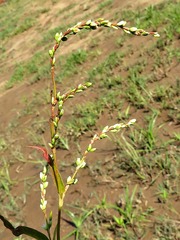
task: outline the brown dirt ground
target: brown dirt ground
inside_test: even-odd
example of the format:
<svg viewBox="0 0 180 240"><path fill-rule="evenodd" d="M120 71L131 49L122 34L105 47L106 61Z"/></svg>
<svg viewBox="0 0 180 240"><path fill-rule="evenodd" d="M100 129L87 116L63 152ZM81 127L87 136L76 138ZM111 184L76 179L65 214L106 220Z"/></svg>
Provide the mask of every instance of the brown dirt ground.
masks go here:
<svg viewBox="0 0 180 240"><path fill-rule="evenodd" d="M40 16L38 20L38 27L34 27L19 35L7 40L6 46L8 50L8 56L6 60L0 63L1 70L5 64L9 72L3 73L0 77L0 86L2 89L0 95L0 113L1 123L0 130L2 134L6 131L10 122L17 117L24 105L22 101L23 96L30 98L32 97L32 92L37 91L45 86L47 89L49 86L48 79L43 80L31 85L27 83L20 84L4 92L3 87L6 81L12 73L14 67L14 63L30 58L36 50L35 43L40 37L38 32L38 28L48 27L50 29L56 26L55 13L64 8L71 3L78 3L78 1L62 1L51 6L51 1L45 1L45 7L51 7L51 11ZM97 203L97 198L102 199L105 193L109 202L115 202L120 195L124 182L129 182L133 187L136 183L139 189L145 187L139 182L135 182L128 176L121 176L118 182L114 180L111 176L107 174L100 176L95 172L92 175L91 167L97 159L101 159L105 171L110 163L116 158L116 150L114 144L104 139L102 142L97 143L97 152L89 155L87 168L80 172L79 177L79 183L71 188L66 197L67 203L79 202L86 202L91 206ZM9 220L19 219L22 217L24 222L30 227L39 226L38 230L41 230L43 215L39 208L39 183L34 183L33 188L29 187L30 191L25 197L23 201L19 201L21 208L19 216L8 215ZM48 106L46 105L36 111L36 113L20 118L20 126L14 131L10 137L13 149L16 149L16 145L20 146L24 156L31 162L33 158L33 151L27 147L30 143L25 134L25 130L29 123L39 118L40 111L47 120L48 118ZM24 178L32 178L34 182L35 176L39 176L41 170L41 166L32 163L24 162L15 163L10 166L10 174L11 178L20 180L12 189L12 195L15 197L22 194L25 190L24 183ZM103 17L113 19L113 9L118 8L122 10L126 8L143 8L151 4L157 4L162 0L137 0L139 1L127 0L123 1L115 0L113 6ZM98 94L99 89L87 90L87 94L80 95L71 102L67 102L67 111L62 123L72 115L74 104L83 101L90 97L95 98ZM76 49L80 46L84 48L88 49L88 36L77 41L72 38L62 48L61 54L66 54ZM150 191L145 189L143 203L147 206L151 206L157 210L156 215L160 214L163 210L163 206L159 207L159 203L154 201L152 194L155 191L154 186L149 186ZM97 0L95 1L81 1L81 4L75 6L79 12L74 18L72 22L80 21L82 16L82 9L87 8L86 12L89 14L94 11L94 5L102 1ZM96 127L98 129L104 125L108 125L116 123L115 114L109 113L107 109L99 119ZM74 153L76 145L71 139L71 151L63 150L57 155L71 166L71 162L75 158ZM160 119L159 125L166 121L162 136L165 139L173 130L177 128L176 124L172 122L167 122L167 116L164 112L164 118ZM108 45L102 37L101 47L102 54L99 59L95 60L96 63L109 52L116 48L113 44L113 38L108 40ZM55 211L56 199L53 181L49 178L50 187L48 189L50 198L48 198L49 208ZM168 83L179 72L179 65L172 65L164 82ZM82 152L85 149L93 133L89 132L80 137L80 144ZM143 110L141 109L136 112L132 107L131 112L132 117L143 123ZM129 41L136 49L139 44L143 47L144 39L135 38ZM8 230L4 230L0 235L0 239L5 240L13 239ZM73 167L63 168L62 174L65 179L73 170ZM72 229L67 223L63 221L62 233L66 234ZM132 64L138 53L135 50L127 64ZM67 83L61 87L65 90L72 86L71 82L67 80ZM73 85L75 85L83 80L80 75L74 81ZM48 131L47 129L42 137L48 142ZM100 39L102 36L102 31L95 33ZM146 236L146 239L151 239L151 230ZM126 75L126 70L120 73L124 78ZM146 44L150 43L153 39L146 39ZM89 62L86 67L91 67L93 63ZM161 78L162 73L157 71L157 75ZM171 203L177 205L176 198ZM93 18L99 17L97 12ZM64 19L62 14L58 19ZM0 222L0 229L4 228ZM123 107L127 108L127 102ZM45 127L48 129L48 122ZM66 20L71 23L71 19ZM116 38L119 33L115 33ZM34 2L34 8L37 6Z"/></svg>

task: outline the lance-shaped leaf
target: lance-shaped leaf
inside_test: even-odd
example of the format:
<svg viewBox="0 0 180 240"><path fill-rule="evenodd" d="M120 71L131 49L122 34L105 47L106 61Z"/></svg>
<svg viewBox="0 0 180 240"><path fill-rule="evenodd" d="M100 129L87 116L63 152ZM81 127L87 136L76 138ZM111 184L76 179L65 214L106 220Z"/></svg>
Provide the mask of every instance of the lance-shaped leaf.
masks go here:
<svg viewBox="0 0 180 240"><path fill-rule="evenodd" d="M47 162L49 165L52 165L52 160L46 149L46 148L38 146L28 146L28 147L36 149L42 152L43 153L43 157Z"/></svg>
<svg viewBox="0 0 180 240"><path fill-rule="evenodd" d="M23 234L24 234L38 240L49 240L47 236L40 232L35 229L24 226L19 226L15 228L13 226L8 220L1 215L0 214L0 218L4 224L5 227L11 231L14 236L19 236Z"/></svg>

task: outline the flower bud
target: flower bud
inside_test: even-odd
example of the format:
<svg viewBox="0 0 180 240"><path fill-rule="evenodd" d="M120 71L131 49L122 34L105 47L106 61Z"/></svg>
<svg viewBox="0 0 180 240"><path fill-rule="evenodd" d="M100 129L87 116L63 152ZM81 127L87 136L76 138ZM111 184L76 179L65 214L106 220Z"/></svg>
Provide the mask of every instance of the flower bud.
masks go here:
<svg viewBox="0 0 180 240"><path fill-rule="evenodd" d="M117 23L117 26L122 27L124 27L126 25L126 21L121 21Z"/></svg>
<svg viewBox="0 0 180 240"><path fill-rule="evenodd" d="M104 133L103 132L100 136L100 140L101 139L109 137Z"/></svg>
<svg viewBox="0 0 180 240"><path fill-rule="evenodd" d="M78 179L76 178L73 183L74 184L76 184L78 181Z"/></svg>
<svg viewBox="0 0 180 240"><path fill-rule="evenodd" d="M54 50L49 50L49 54L52 59L54 55Z"/></svg>
<svg viewBox="0 0 180 240"><path fill-rule="evenodd" d="M128 123L128 125L134 124L136 121L136 119L131 119Z"/></svg>
<svg viewBox="0 0 180 240"><path fill-rule="evenodd" d="M89 19L86 23L86 25L90 25L92 21L90 20Z"/></svg>
<svg viewBox="0 0 180 240"><path fill-rule="evenodd" d="M160 34L156 32L154 33L154 37L158 38L159 36L160 38Z"/></svg>
<svg viewBox="0 0 180 240"><path fill-rule="evenodd" d="M110 126L106 126L106 128L105 126L102 132L102 133L106 133L108 131L109 127Z"/></svg>
<svg viewBox="0 0 180 240"><path fill-rule="evenodd" d="M40 172L40 178L43 182L47 180L47 175L46 175L42 172Z"/></svg>
<svg viewBox="0 0 180 240"><path fill-rule="evenodd" d="M43 185L44 189L48 187L48 182L44 182Z"/></svg>
<svg viewBox="0 0 180 240"><path fill-rule="evenodd" d="M55 37L56 42L59 44L61 40L62 35L63 36L62 32L60 33L56 33L54 39Z"/></svg>
<svg viewBox="0 0 180 240"><path fill-rule="evenodd" d="M55 147L50 143L48 143L49 147L52 149Z"/></svg>
<svg viewBox="0 0 180 240"><path fill-rule="evenodd" d="M60 118L64 113L64 109L61 109L59 113Z"/></svg>
<svg viewBox="0 0 180 240"><path fill-rule="evenodd" d="M67 184L70 185L74 183L74 178L73 180L71 176L70 175L67 179Z"/></svg>
<svg viewBox="0 0 180 240"><path fill-rule="evenodd" d="M76 163L76 164L78 167L81 163L81 159L79 158L77 158Z"/></svg>
<svg viewBox="0 0 180 240"><path fill-rule="evenodd" d="M87 88L88 87L92 86L92 83L91 82L87 82L84 84Z"/></svg>
<svg viewBox="0 0 180 240"><path fill-rule="evenodd" d="M136 33L137 29L136 27L132 27L128 30L130 30L130 32L134 33L135 31Z"/></svg>
<svg viewBox="0 0 180 240"><path fill-rule="evenodd" d="M42 204L40 204L40 208L42 209L43 212L46 208L47 204L47 200L44 200Z"/></svg>
<svg viewBox="0 0 180 240"><path fill-rule="evenodd" d="M55 57L53 57L52 61L52 65L55 65Z"/></svg>

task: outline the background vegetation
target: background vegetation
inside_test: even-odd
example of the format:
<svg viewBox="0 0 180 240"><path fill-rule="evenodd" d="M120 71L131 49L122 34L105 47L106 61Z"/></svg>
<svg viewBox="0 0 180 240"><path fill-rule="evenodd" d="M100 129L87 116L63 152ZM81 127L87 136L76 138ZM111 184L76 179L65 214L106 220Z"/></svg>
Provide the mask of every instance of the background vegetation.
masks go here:
<svg viewBox="0 0 180 240"><path fill-rule="evenodd" d="M94 132L106 125L110 125L120 121L136 118L137 122L133 128L118 135L111 135L111 142L105 140L97 144L98 151L89 156L87 167L79 175L79 183L73 187L68 194L64 213L63 230L68 239L90 239L106 240L117 239L173 239L179 239L179 160L180 122L179 101L180 83L179 73L180 50L179 46L180 28L179 1L162 1L157 5L144 5L140 3L135 6L127 5L123 0L120 7L119 1L99 1L95 4L90 1L80 4L76 1L70 1L62 3L58 1L46 1L12 0L0 5L0 84L1 88L0 99L0 117L1 121L0 140L1 161L0 166L0 211L17 225L24 223L41 230L43 216L39 208L40 195L39 190L39 173L42 169L41 157L26 146L30 145L38 145L49 141L48 125L49 111L49 79L50 69L48 51L52 45L54 34L64 30L81 20L87 20L91 18L102 17L115 21L126 20L129 24L152 31L157 31L162 35L160 39L148 38L138 38L126 35L119 31L115 32L109 29L90 33L82 32L79 36L75 36L62 46L58 53L56 75L58 82L58 88L64 91L84 81L93 81L93 87L66 104L65 116L62 122L62 138L59 144L58 156L61 161L61 169L65 177L72 172L74 168L73 164L78 155L83 152ZM49 178L49 203L52 209L56 202L53 184ZM0 239L14 239L0 224ZM27 239L23 237L15 239Z"/></svg>

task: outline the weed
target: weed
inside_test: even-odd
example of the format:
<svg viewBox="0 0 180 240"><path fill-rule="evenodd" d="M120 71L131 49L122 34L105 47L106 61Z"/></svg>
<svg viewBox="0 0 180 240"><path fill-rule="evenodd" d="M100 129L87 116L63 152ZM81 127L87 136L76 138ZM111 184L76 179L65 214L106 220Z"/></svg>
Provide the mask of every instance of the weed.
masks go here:
<svg viewBox="0 0 180 240"><path fill-rule="evenodd" d="M77 70L77 65L81 65L87 60L87 56L88 56L87 52L84 50L78 49L80 50L78 50L74 52L70 55L68 57L65 64L63 65L62 76L62 77L69 76L70 76L79 72Z"/></svg>
<svg viewBox="0 0 180 240"><path fill-rule="evenodd" d="M57 150L58 148L62 149L69 150L68 138L66 137L61 137L60 139L59 137L59 142L57 142Z"/></svg>
<svg viewBox="0 0 180 240"><path fill-rule="evenodd" d="M16 67L14 72L10 79L6 84L6 88L9 89L7 88L12 88L14 84L16 84L20 82L22 82L24 75L24 66L22 64L18 64Z"/></svg>
<svg viewBox="0 0 180 240"><path fill-rule="evenodd" d="M103 104L101 100L94 102L90 102L83 105L77 105L75 109L74 110L75 117L71 119L72 120L66 122L67 129L72 132L73 131L75 135L82 133L88 130L94 126L95 126L96 122L100 115L100 114L103 110Z"/></svg>
<svg viewBox="0 0 180 240"><path fill-rule="evenodd" d="M109 78L113 78L110 76L112 75L111 73L114 68L118 66L122 63L122 57L123 57L121 53L116 52L112 52L103 62L96 67L93 67L93 69L89 71L88 76L89 74L88 80L92 82L93 83L98 82L96 81L100 80L103 82L103 86L107 86L109 89L109 85L107 82L107 76L109 76ZM117 84L113 84L113 86L119 85L121 81L121 77L118 76L113 79L113 82ZM105 78L102 77L105 76ZM110 81L112 81L111 79Z"/></svg>
<svg viewBox="0 0 180 240"><path fill-rule="evenodd" d="M145 94L140 90L138 88L135 83L130 83L128 88L126 92L126 97L129 101L130 102L139 109L144 108L146 105L147 107L148 98L147 100L147 95Z"/></svg>
<svg viewBox="0 0 180 240"><path fill-rule="evenodd" d="M103 8L107 7L113 3L113 1L111 0L106 0L102 2L98 5L98 10L102 10Z"/></svg>
<svg viewBox="0 0 180 240"><path fill-rule="evenodd" d="M87 218L92 214L93 210L88 211L86 210L82 210L82 214L79 214L79 216L76 216L75 214L68 210L65 210L66 214L68 215L71 220L71 224L76 228L66 236L62 239L66 239L73 235L75 236L75 240L79 240L83 238L80 238L80 233L82 226L82 225ZM70 222L67 220L66 220L66 221Z"/></svg>
<svg viewBox="0 0 180 240"><path fill-rule="evenodd" d="M100 133L94 134L87 147L80 157L76 159L74 172L64 181L62 174L59 170L57 155L57 149L60 141L67 145L67 144L58 132L59 123L64 113L64 103L70 98L74 97L76 94L84 91L92 85L91 82L85 82L84 84L80 84L63 94L57 91L57 83L55 79L55 66L56 61L55 56L61 42L67 41L70 35L74 35L84 29L96 30L99 27L109 27L117 30L120 29L127 33L138 36L146 36L151 35L159 38L158 32L148 32L142 29L138 29L134 27L126 27L126 21L121 21L117 23L112 23L108 20L100 18L95 21L89 20L85 22L80 22L68 29L65 33L59 32L55 33L55 45L49 51L51 67L51 81L52 85L50 93L51 95L51 99L50 104L51 108L49 124L50 126L50 140L49 145L51 152L49 153L45 147L39 146L28 146L42 152L45 162L43 169L40 174L40 190L41 196L40 203L40 207L44 215L45 222L44 227L47 233L47 235L32 228L21 226L15 228L7 219L0 215L0 218L8 229L16 236L23 234L41 240L61 239L61 214L64 203L65 196L70 186L77 183L77 175L80 169L83 169L86 165L87 154L97 151L93 144L97 141L108 137L108 132L117 132L134 124L136 120L132 119L126 123L119 123L109 126L104 127ZM87 106L82 106L76 108L77 112L80 116L80 125L75 119L72 125L78 126L78 131L82 132L87 130L92 126L94 126L104 106L107 106L109 102L115 95L110 90L109 94L102 94L96 103L89 102ZM136 190L136 186L130 197L129 190L126 188L125 197L125 205L123 208L118 206L115 208L123 219L122 220L122 226L126 229L125 225L134 226L136 217L140 221L144 216L135 212L133 204ZM52 212L47 213L47 203L46 196L48 184L47 177L49 168L51 168L57 192L58 199L57 210L57 223L52 236L51 235L51 230L53 217ZM31 64L21 64L17 67L16 71L7 86L10 87L15 83L22 80L28 74L36 74L36 64L37 62L38 70L44 58L43 54L39 59L35 56ZM79 50L70 55L63 67L62 76L69 76L77 73L77 66L82 64L87 60L88 54L84 50ZM87 218L94 210L86 210L78 217L70 211L67 212L71 220L75 227L74 231L70 233L67 237L75 234L76 239L80 239L80 232L82 225ZM122 55L118 55L114 51L99 68L98 70L105 74L111 74L115 68L121 64ZM11 147L12 154L15 160L24 162L25 160L20 147L16 145L16 148ZM110 80L106 88L112 88L116 85L121 84L117 77L114 81ZM21 26L20 31L24 31L32 24L28 22ZM154 125L154 118L149 125L149 134L150 136ZM33 141L40 143L39 132ZM16 207L16 203L13 198L12 201L11 206ZM118 105L115 101L111 103L114 108ZM46 71L43 69L41 74L45 77ZM154 140L151 135L151 146ZM111 1L107 1L103 4L109 4ZM137 85L137 82L134 78L134 85ZM114 219L118 224L118 219L114 217Z"/></svg>
<svg viewBox="0 0 180 240"><path fill-rule="evenodd" d="M10 191L10 186L12 185L13 181L11 179L9 172L9 163L8 165L7 159L3 158L2 157L2 162L0 174L0 189L4 189L7 194L9 195Z"/></svg>
<svg viewBox="0 0 180 240"><path fill-rule="evenodd" d="M171 240L178 239L180 237L179 232L179 221L177 221L166 216L162 216L158 218L160 219L156 221L155 226L155 235L160 239Z"/></svg>
<svg viewBox="0 0 180 240"><path fill-rule="evenodd" d="M0 151L2 152L6 150L8 146L7 147L7 143L5 139L3 139L5 138L0 136Z"/></svg>
<svg viewBox="0 0 180 240"><path fill-rule="evenodd" d="M130 105L128 105L126 109L123 111L122 110L118 111L118 115L117 119L120 120L124 120L129 118L130 114Z"/></svg>
<svg viewBox="0 0 180 240"><path fill-rule="evenodd" d="M120 199L120 200L114 208L118 212L119 216L114 215L113 217L116 224L119 228L123 229L120 234L127 237L134 236L136 240L137 239L141 238L144 234L141 229L138 229L138 226L139 222L144 221L148 214L149 215L153 210L151 209L147 209L146 211L142 211L142 209L138 208L138 204L135 203L138 202L138 198L137 200L136 195L137 186L135 186L132 192L132 194L129 193L129 190L127 186L126 188L124 198L125 199ZM132 231L129 231L128 227L130 227Z"/></svg>
<svg viewBox="0 0 180 240"><path fill-rule="evenodd" d="M16 28L14 32L15 36L16 35L25 31L32 27L36 22L34 18L28 17L29 18L25 18L23 22L21 22L21 25Z"/></svg>
<svg viewBox="0 0 180 240"><path fill-rule="evenodd" d="M148 121L149 123L148 122L148 127L147 131L144 132L144 136L146 143L146 148L150 151L152 151L155 145L156 139L154 133L154 131L156 120L158 116L158 111L155 110L152 115L149 119Z"/></svg>

